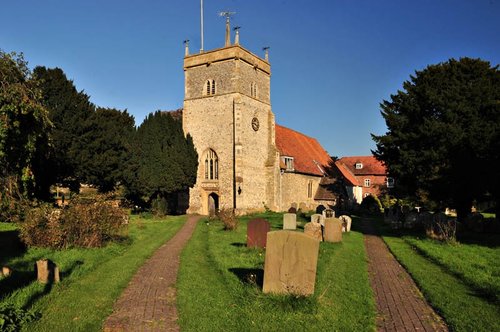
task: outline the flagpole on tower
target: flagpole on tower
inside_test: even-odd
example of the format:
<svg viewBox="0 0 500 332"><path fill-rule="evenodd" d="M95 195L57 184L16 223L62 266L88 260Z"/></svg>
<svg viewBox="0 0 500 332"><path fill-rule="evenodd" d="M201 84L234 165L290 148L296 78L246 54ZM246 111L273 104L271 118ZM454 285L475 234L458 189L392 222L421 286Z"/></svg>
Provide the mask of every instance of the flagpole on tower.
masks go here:
<svg viewBox="0 0 500 332"><path fill-rule="evenodd" d="M200 0L200 11L201 29L201 45L200 52L201 54L204 50L204 33L203 10L203 0Z"/></svg>

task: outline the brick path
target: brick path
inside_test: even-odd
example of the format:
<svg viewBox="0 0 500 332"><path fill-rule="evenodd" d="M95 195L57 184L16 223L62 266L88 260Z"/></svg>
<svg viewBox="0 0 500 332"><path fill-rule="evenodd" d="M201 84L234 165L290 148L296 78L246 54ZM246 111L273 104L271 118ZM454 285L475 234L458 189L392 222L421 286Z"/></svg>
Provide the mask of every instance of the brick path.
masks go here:
<svg viewBox="0 0 500 332"><path fill-rule="evenodd" d="M197 222L200 217L196 216L189 216L185 224L176 235L158 249L153 255L137 272L114 306L113 314L108 317L104 325L104 331L108 332L123 331L179 331L179 327L176 322L177 318L177 311L175 306L176 296L175 286L180 259L180 253L192 234Z"/></svg>
<svg viewBox="0 0 500 332"><path fill-rule="evenodd" d="M377 235L371 222L365 220L363 223L363 231L365 235L365 245L369 262L368 268L371 287L374 291L378 313L377 318L377 331L449 331L441 319L427 303L410 276L406 271L397 261L390 252L380 236Z"/></svg>

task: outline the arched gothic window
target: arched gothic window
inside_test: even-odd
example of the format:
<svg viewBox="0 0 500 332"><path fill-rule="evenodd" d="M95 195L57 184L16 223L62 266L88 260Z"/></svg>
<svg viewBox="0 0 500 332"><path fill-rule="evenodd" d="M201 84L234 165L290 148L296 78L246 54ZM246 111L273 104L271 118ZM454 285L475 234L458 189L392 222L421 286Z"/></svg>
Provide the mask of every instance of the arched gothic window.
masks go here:
<svg viewBox="0 0 500 332"><path fill-rule="evenodd" d="M257 85L254 81L253 83L252 81L250 89L251 95L251 97L257 98Z"/></svg>
<svg viewBox="0 0 500 332"><path fill-rule="evenodd" d="M207 80L205 85L206 89L205 88L206 95L214 95L216 92L216 84L215 80Z"/></svg>
<svg viewBox="0 0 500 332"><path fill-rule="evenodd" d="M217 180L218 178L218 159L217 155L214 150L210 149L209 149L205 155L205 162L204 160L205 168L205 179L210 180Z"/></svg>

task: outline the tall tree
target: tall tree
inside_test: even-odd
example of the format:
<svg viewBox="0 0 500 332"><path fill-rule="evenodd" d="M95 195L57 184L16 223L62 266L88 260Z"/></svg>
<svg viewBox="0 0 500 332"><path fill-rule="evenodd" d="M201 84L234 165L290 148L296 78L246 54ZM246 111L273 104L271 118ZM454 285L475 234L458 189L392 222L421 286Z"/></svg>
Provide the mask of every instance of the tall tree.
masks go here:
<svg viewBox="0 0 500 332"><path fill-rule="evenodd" d="M430 66L410 77L410 80L403 83L403 91L399 91L388 101L384 100L380 106L389 131L384 135L378 136L372 135L377 147L373 154L387 165L389 173L397 179L397 185L408 194L417 196L422 200L427 197L441 204L456 208L460 218L469 213L473 201L488 193L498 202L500 181L499 165L500 143L500 74L497 66L491 67L490 63L479 59L461 58Z"/></svg>
<svg viewBox="0 0 500 332"><path fill-rule="evenodd" d="M113 190L121 183L123 183L126 169L131 158L131 142L135 128L134 118L126 111L120 111L115 109L103 108L97 108L86 121L84 127L84 132L77 143L77 149L80 151L77 157L78 164L80 165L77 172L80 178L85 182L97 186L100 192L108 192Z"/></svg>
<svg viewBox="0 0 500 332"><path fill-rule="evenodd" d="M79 183L82 179L77 178L78 169L80 165L78 163L80 151L80 146L79 142L85 131L85 125L95 108L85 93L77 90L72 81L68 79L62 69L58 68L48 68L41 66L34 68L34 75L40 82L44 104L49 111L49 116L54 126L52 133L53 143L52 148L52 152L49 159L45 161L46 177L53 183L55 182L67 185L75 189L79 187Z"/></svg>
<svg viewBox="0 0 500 332"><path fill-rule="evenodd" d="M189 135L185 138L181 121L173 118L169 112L158 111L150 114L138 128L135 141L137 176L137 182L136 187L141 194L149 199L157 197L164 198L173 193L192 187L195 183L198 163L198 157L192 139Z"/></svg>
<svg viewBox="0 0 500 332"><path fill-rule="evenodd" d="M13 185L18 186L23 194L30 196L39 194L43 189L40 184L42 179L40 160L43 156L49 143L49 133L52 126L47 111L43 105L38 81L33 77L22 55L8 54L0 50L0 182L0 198L5 197L5 190L11 190Z"/></svg>

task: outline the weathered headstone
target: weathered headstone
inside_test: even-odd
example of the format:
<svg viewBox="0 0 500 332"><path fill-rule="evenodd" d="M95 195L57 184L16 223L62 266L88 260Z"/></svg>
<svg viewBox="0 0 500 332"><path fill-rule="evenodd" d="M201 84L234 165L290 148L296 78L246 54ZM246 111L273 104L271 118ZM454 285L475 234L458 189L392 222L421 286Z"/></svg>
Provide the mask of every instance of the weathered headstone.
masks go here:
<svg viewBox="0 0 500 332"><path fill-rule="evenodd" d="M342 215L338 217L342 222L342 232L350 232L352 221L351 217L347 215Z"/></svg>
<svg viewBox="0 0 500 332"><path fill-rule="evenodd" d="M283 229L287 229L294 230L296 229L297 222L296 224L296 214L290 213L285 213L283 216Z"/></svg>
<svg viewBox="0 0 500 332"><path fill-rule="evenodd" d="M308 235L320 241L323 241L322 227L320 223L311 222L304 224L304 234Z"/></svg>
<svg viewBox="0 0 500 332"><path fill-rule="evenodd" d="M335 212L331 209L325 209L322 213L325 218L334 218L335 216Z"/></svg>
<svg viewBox="0 0 500 332"><path fill-rule="evenodd" d="M312 222L322 224L320 225L324 226L324 218L322 214L313 214L312 216L311 214L311 219L310 221Z"/></svg>
<svg viewBox="0 0 500 332"><path fill-rule="evenodd" d="M326 218L325 220L324 233L324 241L327 242L341 242L342 240L342 222L340 219L334 218Z"/></svg>
<svg viewBox="0 0 500 332"><path fill-rule="evenodd" d="M56 283L60 281L59 269L55 263L50 260L46 259L42 259L37 261L35 266L37 275L37 280L42 283Z"/></svg>
<svg viewBox="0 0 500 332"><path fill-rule="evenodd" d="M307 211L308 211L307 205L303 202L299 203L299 208L302 212Z"/></svg>
<svg viewBox="0 0 500 332"><path fill-rule="evenodd" d="M247 229L247 247L262 248L266 247L267 234L270 230L270 226L269 222L264 219L254 219L248 222Z"/></svg>
<svg viewBox="0 0 500 332"><path fill-rule="evenodd" d="M291 294L304 295L310 295L314 293L317 263L319 248L319 241L300 232L286 231L273 231L268 233L264 272L263 293L270 293Z"/></svg>
<svg viewBox="0 0 500 332"><path fill-rule="evenodd" d="M296 214L297 213L297 209L295 207L291 207L288 209L288 213L292 213Z"/></svg>

